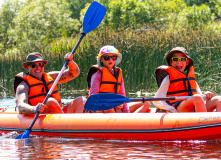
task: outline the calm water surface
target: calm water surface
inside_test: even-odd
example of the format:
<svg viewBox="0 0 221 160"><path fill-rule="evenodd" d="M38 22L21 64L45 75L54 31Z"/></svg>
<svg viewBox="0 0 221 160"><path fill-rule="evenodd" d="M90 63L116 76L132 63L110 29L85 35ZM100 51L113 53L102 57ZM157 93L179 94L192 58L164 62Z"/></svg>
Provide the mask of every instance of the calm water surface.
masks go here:
<svg viewBox="0 0 221 160"><path fill-rule="evenodd" d="M26 140L16 140L13 138L17 136L17 132L11 132L11 133L0 135L0 158L3 159L59 159L221 159L221 141L165 141L128 141L106 140L84 139L57 138L41 137L31 136L31 138ZM14 99L12 98L1 98L0 103L1 107L5 107L10 108L15 106ZM66 104L71 101L71 99L65 99Z"/></svg>

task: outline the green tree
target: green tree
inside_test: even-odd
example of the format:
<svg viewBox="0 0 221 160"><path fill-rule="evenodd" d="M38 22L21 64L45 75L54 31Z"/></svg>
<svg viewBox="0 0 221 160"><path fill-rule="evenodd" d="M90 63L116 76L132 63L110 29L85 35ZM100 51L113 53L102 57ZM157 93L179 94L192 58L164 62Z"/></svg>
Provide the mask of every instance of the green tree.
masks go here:
<svg viewBox="0 0 221 160"><path fill-rule="evenodd" d="M15 27L10 32L11 37L14 41L19 42L24 42L36 40L46 40L45 43L53 38L61 37L65 37L67 36L67 32L74 29L75 30L79 30L79 26L80 24L78 20L77 19L73 19L70 17L71 13L69 9L69 4L64 0L26 0L25 4L18 13L18 14L14 19Z"/></svg>
<svg viewBox="0 0 221 160"><path fill-rule="evenodd" d="M199 7L202 3L203 4L209 3L210 0L184 0L184 1L187 5L188 6L198 5Z"/></svg>
<svg viewBox="0 0 221 160"><path fill-rule="evenodd" d="M12 28L14 28L15 25L13 21L14 17L16 16L18 11L22 5L22 3L18 0L9 0L4 2L0 8L0 43L2 43L2 47L4 50L8 48L8 46L10 46L8 31Z"/></svg>
<svg viewBox="0 0 221 160"><path fill-rule="evenodd" d="M214 11L215 14L217 19L221 19L221 0L211 0L212 5L213 3L212 9L212 13Z"/></svg>
<svg viewBox="0 0 221 160"><path fill-rule="evenodd" d="M85 9L85 5L88 3L90 3L94 0L79 0L81 1L77 0L66 0L70 5L69 9L71 12L71 18L75 19L80 20L80 12L84 7ZM76 31L76 29L75 31L74 29L70 31L68 35L69 37L71 32L72 33Z"/></svg>
<svg viewBox="0 0 221 160"><path fill-rule="evenodd" d="M145 5L145 3L137 0L124 0L120 1L114 0L116 1L111 1L109 5L109 13L107 14L109 22L109 25L116 29L119 27L123 27L126 28L131 27L133 28L137 26L138 24L141 25L148 23L154 20L154 18L151 11L152 10L149 5Z"/></svg>
<svg viewBox="0 0 221 160"><path fill-rule="evenodd" d="M187 6L191 6L195 5L199 6L203 4L208 5L210 8L212 13L215 13L217 19L221 19L221 0L184 0L187 5Z"/></svg>
<svg viewBox="0 0 221 160"><path fill-rule="evenodd" d="M189 28L194 29L198 29L198 27L202 27L209 24L213 21L215 17L213 13L212 15L210 8L206 5L203 5L199 6L193 5L192 7L188 7L181 12L180 11L179 17L177 21L177 26L180 26Z"/></svg>
<svg viewBox="0 0 221 160"><path fill-rule="evenodd" d="M85 5L88 3L90 3L94 0L79 0L81 1L77 0L66 0L70 5L70 11L72 12L71 17L74 19L76 19L80 20L80 12L84 7L85 9Z"/></svg>
<svg viewBox="0 0 221 160"><path fill-rule="evenodd" d="M113 29L124 28L132 27L133 29L136 25L140 24L144 24L150 22L152 19L153 21L153 16L151 16L151 11L150 13L151 8L148 7L150 6L145 5L145 3L138 0L111 0L113 1L105 0L98 0L98 2L99 2L105 6L107 10L107 12L102 24L105 25L106 25ZM88 3L85 8L81 11L81 19L82 19L89 5Z"/></svg>
<svg viewBox="0 0 221 160"><path fill-rule="evenodd" d="M166 23L167 24L172 22L174 18L176 18L179 13L185 8L187 7L183 0L169 0L171 1L165 0L151 0L146 2L146 5L150 6L151 10L151 14L154 18L154 23L157 23L157 25L161 25Z"/></svg>
<svg viewBox="0 0 221 160"><path fill-rule="evenodd" d="M99 0L99 2L105 6L107 10L107 12L102 24L108 26L108 27L113 29L124 28L133 28L133 29L138 26L138 25L143 26L147 24L152 24L161 25L165 23L171 22L173 18L177 16L185 7L186 9L186 5L183 0L150 0L152 1L138 0ZM81 18L83 18L83 14L84 15L89 4L87 4L85 8L81 11Z"/></svg>

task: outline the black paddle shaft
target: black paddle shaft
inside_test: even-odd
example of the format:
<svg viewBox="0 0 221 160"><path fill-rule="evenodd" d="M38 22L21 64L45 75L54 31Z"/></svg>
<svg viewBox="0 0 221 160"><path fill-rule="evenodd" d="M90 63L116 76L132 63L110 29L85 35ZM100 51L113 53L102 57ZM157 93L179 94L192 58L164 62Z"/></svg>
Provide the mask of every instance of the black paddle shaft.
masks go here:
<svg viewBox="0 0 221 160"><path fill-rule="evenodd" d="M79 45L83 38L86 34L85 33L81 33L81 36L78 41L74 48L73 47L72 54L74 54Z"/></svg>
<svg viewBox="0 0 221 160"><path fill-rule="evenodd" d="M156 98L152 97L154 98L130 98L131 100L131 102L136 102L141 101L145 102L146 101L158 101L171 100L176 100L176 97L168 97L160 98Z"/></svg>

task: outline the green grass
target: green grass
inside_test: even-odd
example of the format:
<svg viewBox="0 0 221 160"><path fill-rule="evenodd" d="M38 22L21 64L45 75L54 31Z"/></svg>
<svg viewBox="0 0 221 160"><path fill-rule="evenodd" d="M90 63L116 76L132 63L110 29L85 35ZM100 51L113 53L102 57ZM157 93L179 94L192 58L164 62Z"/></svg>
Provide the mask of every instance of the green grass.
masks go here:
<svg viewBox="0 0 221 160"><path fill-rule="evenodd" d="M123 59L119 66L123 71L125 87L127 92L135 92L139 91L146 92L156 92L157 86L154 72L158 66L167 64L163 56L175 46L182 46L186 48L192 58L193 58L197 81L203 91L209 90L219 94L221 85L220 80L221 74L220 70L221 52L221 35L216 33L209 32L202 30L189 31L185 30L175 29L172 32L168 30L152 30L148 32L133 32L132 30L110 31L106 28L101 31L94 31L90 33L83 39L74 56L74 61L78 64L81 71L80 76L70 82L58 86L64 92L69 91L70 95L74 94L73 90L85 90L80 93L86 96L86 79L87 73L91 65L96 64L96 56L102 46L107 44L115 46L123 55ZM37 51L43 54L45 58L49 60L48 64L45 68L46 73L53 70L59 71L64 64L64 55L69 52L71 52L77 41L80 35L75 35L71 38L54 40L51 44L46 46L41 44L41 42L36 42L35 44L25 45L19 48L17 48L20 52L15 55L1 56L1 67L0 92L2 93L13 94L13 84L14 76L21 71L26 71L20 66L30 52Z"/></svg>

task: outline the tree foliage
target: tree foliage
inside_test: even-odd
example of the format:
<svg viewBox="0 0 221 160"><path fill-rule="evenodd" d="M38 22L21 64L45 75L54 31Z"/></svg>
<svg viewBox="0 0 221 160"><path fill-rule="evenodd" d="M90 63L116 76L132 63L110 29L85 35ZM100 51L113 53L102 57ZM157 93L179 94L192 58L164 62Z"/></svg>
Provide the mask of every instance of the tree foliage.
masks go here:
<svg viewBox="0 0 221 160"><path fill-rule="evenodd" d="M115 0L109 1L99 0L99 2L103 4L107 9L107 13L103 25L107 25L107 26L112 29L125 28L123 29L130 28L134 28L138 26L143 26L147 24L165 25L176 26L186 26L190 29L194 29L198 26L201 26L209 24L213 21L215 17L208 5L203 4L204 5L196 6L198 5L189 6L182 0L154 0L148 1L142 0L144 1L138 0ZM82 19L89 5L88 3L81 13L81 17ZM194 3L189 1L188 5ZM197 4L202 4L200 0ZM213 0L218 1L220 0ZM207 3L207 1L204 2Z"/></svg>
<svg viewBox="0 0 221 160"><path fill-rule="evenodd" d="M212 14L210 9L207 5L203 5L199 6L193 5L192 7L188 7L183 10L183 11L179 13L179 17L177 21L177 25L180 26L178 25L185 27L194 29L195 28L202 27L206 25L204 24L210 24L214 19L214 14Z"/></svg>
<svg viewBox="0 0 221 160"><path fill-rule="evenodd" d="M9 36L8 31L13 28L14 28L15 24L13 21L14 18L17 14L22 4L19 0L10 0L12 1L8 1L1 6L0 11L0 43L2 43L1 49L2 48L7 49L9 44L10 46L11 44L9 42Z"/></svg>
<svg viewBox="0 0 221 160"><path fill-rule="evenodd" d="M32 40L48 40L57 37L67 36L66 35L69 30L75 29L78 30L79 25L80 25L78 20L75 20L70 17L71 13L69 9L69 4L64 0L28 0L27 2L26 0L24 7L19 11L18 15L14 18L13 22L15 23L15 27L10 32L13 41L20 42Z"/></svg>
<svg viewBox="0 0 221 160"><path fill-rule="evenodd" d="M0 52L2 52L9 48L13 49L12 47L17 45L29 43L35 43L38 41L46 44L55 38L70 37L75 32L79 32L79 28L81 27L85 13L90 4L94 0L21 0L4 0L4 2L0 9ZM177 27L184 27L187 29L195 29L198 27L202 27L206 25L211 27L215 18L217 20L221 18L221 0L144 0L96 0L106 7L107 11L103 21L98 29L102 29L103 26L113 30L132 28L133 29L141 28L148 25L165 26L168 28ZM212 27L215 30L219 30L219 26L215 27Z"/></svg>
<svg viewBox="0 0 221 160"><path fill-rule="evenodd" d="M199 6L203 4L207 5L211 9L211 13L214 13L215 14L217 19L221 19L221 0L184 0L187 5L187 6L191 6L195 5Z"/></svg>
<svg viewBox="0 0 221 160"><path fill-rule="evenodd" d="M71 13L72 11L71 16L73 19L79 19L80 15L80 11L84 8L86 7L84 6L88 3L90 3L94 0L65 0L70 4L70 8L69 6Z"/></svg>

